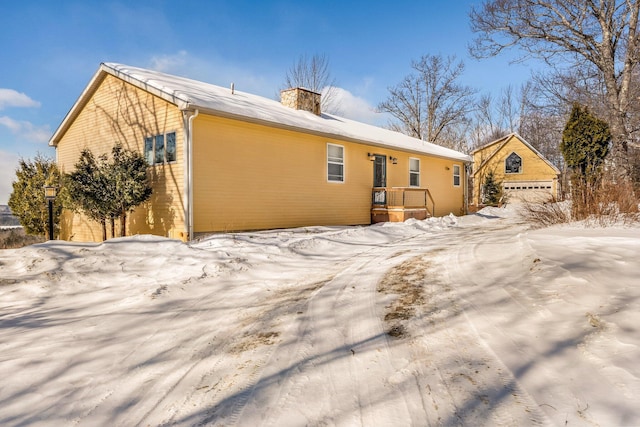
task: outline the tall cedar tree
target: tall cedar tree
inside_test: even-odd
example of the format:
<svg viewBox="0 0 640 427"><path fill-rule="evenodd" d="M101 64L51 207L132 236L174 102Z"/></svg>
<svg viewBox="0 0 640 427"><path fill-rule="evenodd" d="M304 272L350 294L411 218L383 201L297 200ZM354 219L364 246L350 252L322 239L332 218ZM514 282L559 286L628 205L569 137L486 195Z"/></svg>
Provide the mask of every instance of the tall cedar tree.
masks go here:
<svg viewBox="0 0 640 427"><path fill-rule="evenodd" d="M39 154L32 160L21 159L16 174L17 179L12 184L13 190L9 199L8 204L14 216L18 218L26 233L44 236L48 228L48 206L45 200L44 193L44 185L62 187L62 177L54 161ZM62 203L54 203L53 215L54 223L54 236L57 232L59 220L62 209Z"/></svg>
<svg viewBox="0 0 640 427"><path fill-rule="evenodd" d="M598 178L602 164L609 151L609 144L611 140L611 134L608 124L594 116L590 113L587 107L582 107L578 104L574 104L572 111L564 129L560 149L568 166L585 182L594 183Z"/></svg>

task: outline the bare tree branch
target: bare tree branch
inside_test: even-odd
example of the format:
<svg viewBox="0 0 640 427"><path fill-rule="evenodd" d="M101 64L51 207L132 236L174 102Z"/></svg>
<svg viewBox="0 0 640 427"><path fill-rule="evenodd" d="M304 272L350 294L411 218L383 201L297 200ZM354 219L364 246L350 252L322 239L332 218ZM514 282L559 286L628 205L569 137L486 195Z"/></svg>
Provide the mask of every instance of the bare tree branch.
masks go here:
<svg viewBox="0 0 640 427"><path fill-rule="evenodd" d="M637 33L640 8L640 0L485 0L481 6L472 8L470 14L472 30L478 34L470 48L471 54L478 58L494 56L509 47L517 46L528 55L542 59L556 68L570 69L589 64L596 70L603 85L608 117L613 136L613 147L614 161L621 167L625 164L628 144L635 145L630 135L631 127L628 121L630 107L632 102L631 91L634 73L640 59L640 41Z"/></svg>
<svg viewBox="0 0 640 427"><path fill-rule="evenodd" d="M389 97L378 105L378 111L390 113L396 120L389 125L393 129L417 138L437 143L443 140L442 134L449 128L465 121L474 107L473 99L475 92L472 88L459 84L458 80L464 70L464 65L462 61L456 61L455 57L444 58L439 55L425 55L418 61L411 62L414 73L407 76L398 85L389 88Z"/></svg>
<svg viewBox="0 0 640 427"><path fill-rule="evenodd" d="M321 110L330 113L337 113L339 110L336 87L337 87L336 81L330 71L330 65L328 57L323 54L315 54L310 58L305 55L301 55L297 60L287 71L285 76L285 80L281 89L286 89L300 87L308 89L322 94L321 103Z"/></svg>

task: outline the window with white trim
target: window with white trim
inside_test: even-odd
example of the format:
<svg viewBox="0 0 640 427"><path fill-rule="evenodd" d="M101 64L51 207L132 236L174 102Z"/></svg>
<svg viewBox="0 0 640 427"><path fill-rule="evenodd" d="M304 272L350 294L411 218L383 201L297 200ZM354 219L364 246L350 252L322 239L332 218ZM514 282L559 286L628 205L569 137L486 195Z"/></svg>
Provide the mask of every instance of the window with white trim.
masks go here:
<svg viewBox="0 0 640 427"><path fill-rule="evenodd" d="M522 173L522 161L521 157L514 152L512 152L505 160L505 173L509 174L510 173Z"/></svg>
<svg viewBox="0 0 640 427"><path fill-rule="evenodd" d="M461 182L461 169L459 165L453 165L453 186L455 187L459 187Z"/></svg>
<svg viewBox="0 0 640 427"><path fill-rule="evenodd" d="M333 182L344 182L344 148L343 146L327 143L327 180Z"/></svg>
<svg viewBox="0 0 640 427"><path fill-rule="evenodd" d="M152 165L175 162L177 158L176 155L176 132L170 132L170 133L151 136L144 139L144 156L148 164Z"/></svg>
<svg viewBox="0 0 640 427"><path fill-rule="evenodd" d="M409 158L409 186L414 187L420 187L420 160L416 158Z"/></svg>

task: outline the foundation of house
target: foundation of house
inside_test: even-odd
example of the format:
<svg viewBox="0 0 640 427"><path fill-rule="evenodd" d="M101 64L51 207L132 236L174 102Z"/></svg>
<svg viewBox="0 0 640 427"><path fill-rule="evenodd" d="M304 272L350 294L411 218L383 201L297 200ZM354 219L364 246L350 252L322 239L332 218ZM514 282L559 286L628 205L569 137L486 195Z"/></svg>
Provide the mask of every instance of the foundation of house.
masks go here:
<svg viewBox="0 0 640 427"><path fill-rule="evenodd" d="M392 208L373 208L371 211L371 223L390 222L403 222L410 218L414 218L418 220L424 220L430 216L426 208L418 208L412 209L400 208L396 209Z"/></svg>

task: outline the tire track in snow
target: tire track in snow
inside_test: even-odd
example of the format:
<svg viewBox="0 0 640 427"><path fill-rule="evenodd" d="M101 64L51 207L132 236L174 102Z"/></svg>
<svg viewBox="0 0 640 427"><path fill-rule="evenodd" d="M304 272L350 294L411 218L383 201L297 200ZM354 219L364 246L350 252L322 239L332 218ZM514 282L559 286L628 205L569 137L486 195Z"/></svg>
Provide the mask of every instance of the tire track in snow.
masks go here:
<svg viewBox="0 0 640 427"><path fill-rule="evenodd" d="M446 364L444 360L436 359L432 369L439 378L441 387L449 394L454 416L450 420L456 419L465 424L481 421L493 425L552 425L550 421L534 399L522 386L516 376L492 349L477 328L474 319L484 319L483 325L489 324L491 332L501 336L505 334L487 319L483 309L474 302L480 296L498 301L505 299L521 309L528 309L524 303L513 291L498 284L485 283L481 269L491 267L481 263L489 257L511 257L511 253L498 254L487 249L494 243L503 243L508 239L514 240L518 246L517 235L519 229L515 228L504 232L497 232L467 239L464 246L453 249L454 256L446 256L442 259L456 260L451 266L440 261L436 273L447 287L450 311L447 317L436 319L433 326L440 329L436 333L437 339L425 340L424 347L434 350L438 346L453 363ZM461 297L456 290L456 283L463 283L467 294ZM433 292L430 297L436 300L444 295ZM520 266L516 265L513 271L520 272Z"/></svg>
<svg viewBox="0 0 640 427"><path fill-rule="evenodd" d="M207 425L214 424L231 425L236 424L238 419L244 411L248 401L253 395L258 387L258 382L264 379L263 369L270 361L277 346L272 342L265 351L264 346L259 351L239 352L239 356L242 360L246 360L252 371L241 387L234 392L228 393L221 403L206 411L206 416L199 420L198 425ZM324 286L327 281L325 276L324 280L314 281L309 285L302 285L298 288L276 292L269 304L278 307L277 316L292 316L300 310L302 305L306 305L310 295L315 293ZM258 315L252 324L251 328L256 331L260 329L265 319ZM224 370L227 376L235 376L238 369L228 368ZM273 313L266 315L266 320L274 320L269 318ZM281 340L283 335L286 330L279 333Z"/></svg>
<svg viewBox="0 0 640 427"><path fill-rule="evenodd" d="M264 425L268 426L333 423L371 425L390 424L410 419L403 396L394 391L388 379L396 373L391 364L387 339L376 305L376 282L372 277L380 277L390 268L413 254L407 253L394 257L398 252L398 241L384 246L373 248L341 263L340 272L309 299L308 306L293 334L300 338L288 345L280 345L271 358L270 364L263 373L259 390L248 403L240 417L229 421L239 425ZM363 385L372 383L370 379L360 380L374 374L380 379L372 389L365 389ZM366 271L368 282L362 283L362 271ZM227 420L219 420L226 425Z"/></svg>
<svg viewBox="0 0 640 427"><path fill-rule="evenodd" d="M258 390L255 390L238 418L217 420L223 425L298 425L302 424L373 425L419 424L430 418L429 425L439 425L438 420L427 413L428 399L422 396L429 390L420 373L421 367L406 367L406 362L395 360L392 346L401 345L395 342L389 343L377 304L375 277L381 277L394 266L415 255L416 239L425 238L425 252L454 245L455 231L435 234L420 234L365 251L344 262L335 278L310 299L308 309L298 327L300 338L292 344L279 346L258 382ZM372 283L360 284L358 272L363 270ZM414 252L402 251L405 243L411 246ZM472 233L482 239L485 233ZM358 319L358 323L352 324L351 319Z"/></svg>

